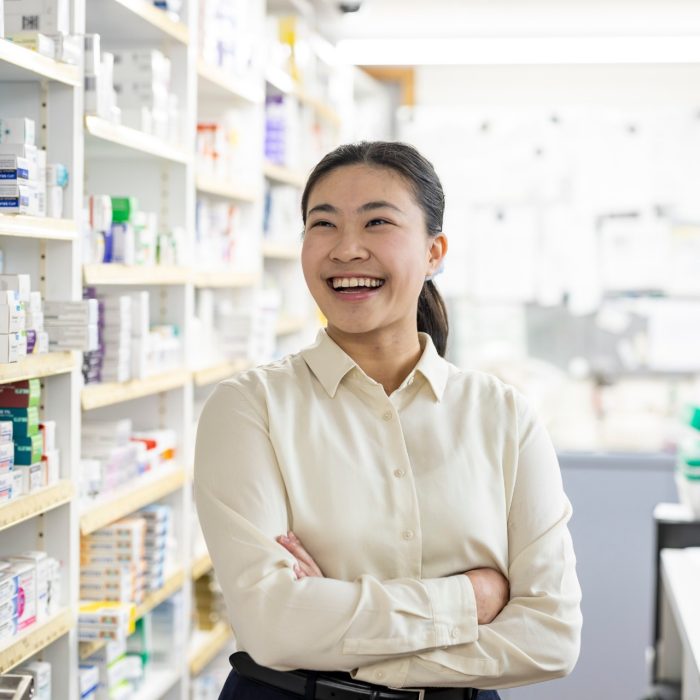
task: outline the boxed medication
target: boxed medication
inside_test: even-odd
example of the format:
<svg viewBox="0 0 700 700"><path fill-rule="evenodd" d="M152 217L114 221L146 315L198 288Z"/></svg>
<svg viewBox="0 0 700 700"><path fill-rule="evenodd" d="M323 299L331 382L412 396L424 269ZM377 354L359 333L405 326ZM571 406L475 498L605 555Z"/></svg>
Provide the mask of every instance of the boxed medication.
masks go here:
<svg viewBox="0 0 700 700"><path fill-rule="evenodd" d="M49 348L56 351L65 350L72 350L91 351L95 350L99 347L98 336L98 329L97 325L77 326L53 325L46 321L46 330L49 335Z"/></svg>
<svg viewBox="0 0 700 700"><path fill-rule="evenodd" d="M11 420L0 420L0 444L5 443L11 443L13 439L13 424Z"/></svg>
<svg viewBox="0 0 700 700"><path fill-rule="evenodd" d="M0 385L0 406L5 407L20 408L24 408L32 406L39 406L41 395L41 383L37 377L32 379Z"/></svg>
<svg viewBox="0 0 700 700"><path fill-rule="evenodd" d="M31 289L31 276L28 274L0 274L0 290L14 291L18 293L19 300L23 302L29 302Z"/></svg>
<svg viewBox="0 0 700 700"><path fill-rule="evenodd" d="M4 473L0 473L0 503L5 503L16 497L14 490L14 474L11 470Z"/></svg>
<svg viewBox="0 0 700 700"><path fill-rule="evenodd" d="M17 630L21 631L31 626L36 622L37 608L37 572L35 563L28 561L22 561L20 562L11 562L6 573L18 576L18 595L23 601L23 606L20 607L17 623Z"/></svg>
<svg viewBox="0 0 700 700"><path fill-rule="evenodd" d="M0 117L0 144L22 144L35 145L36 136L35 127L35 123L32 119L24 118L7 118Z"/></svg>
<svg viewBox="0 0 700 700"><path fill-rule="evenodd" d="M26 313L21 303L17 301L11 304L4 304L0 303L0 334L7 334L20 332L25 329L26 323Z"/></svg>
<svg viewBox="0 0 700 700"><path fill-rule="evenodd" d="M0 155L0 180L7 184L26 184L30 177L30 161L20 156L12 155Z"/></svg>
<svg viewBox="0 0 700 700"><path fill-rule="evenodd" d="M13 441L8 443L0 443L0 474L11 471L14 463L14 445Z"/></svg>
<svg viewBox="0 0 700 700"><path fill-rule="evenodd" d="M39 427L44 439L44 449L47 451L56 449L56 444L55 440L56 434L56 422L52 420L45 420L40 423Z"/></svg>
<svg viewBox="0 0 700 700"><path fill-rule="evenodd" d="M48 584L49 560L46 553L42 551L25 551L18 556L9 558L13 564L22 564L26 562L32 563L35 567L36 571L36 612L37 620L40 621L48 617L49 612L48 607Z"/></svg>
<svg viewBox="0 0 700 700"><path fill-rule="evenodd" d="M81 64L83 45L83 37L79 35L61 34L56 34L51 37L55 43L55 59L67 64L79 66Z"/></svg>
<svg viewBox="0 0 700 700"><path fill-rule="evenodd" d="M26 355L26 337L23 331L15 333L0 334L0 363L7 363L16 362Z"/></svg>
<svg viewBox="0 0 700 700"><path fill-rule="evenodd" d="M96 665L88 664L81 664L79 667L79 690L81 700L85 700L87 698L94 697L99 685L99 670Z"/></svg>
<svg viewBox="0 0 700 700"><path fill-rule="evenodd" d="M37 154L38 150L36 146L32 144L28 144L24 143L20 144L8 143L2 143L0 146L0 158L4 158L6 156L15 156L23 158L27 160L32 164L38 166Z"/></svg>
<svg viewBox="0 0 700 700"><path fill-rule="evenodd" d="M22 185L12 184L8 184L4 185L0 184L0 213L17 214L30 214L32 211L32 192L30 187Z"/></svg>
<svg viewBox="0 0 700 700"><path fill-rule="evenodd" d="M13 424L13 435L14 439L27 437L32 435L36 435L39 431L39 416L37 407L17 408L10 408L0 407L0 420L11 420Z"/></svg>
<svg viewBox="0 0 700 700"><path fill-rule="evenodd" d="M70 5L68 0L5 0L5 31L7 36L11 36L15 33L29 31L40 32L48 34L70 34Z"/></svg>
<svg viewBox="0 0 700 700"><path fill-rule="evenodd" d="M13 33L10 38L12 42L22 47L36 52L41 55L54 60L56 59L56 42L52 37L42 33L34 31L18 32Z"/></svg>
<svg viewBox="0 0 700 700"><path fill-rule="evenodd" d="M28 465L17 465L14 472L22 476L22 480L21 493L29 494L42 488L46 485L44 481L44 473L42 464L40 461L36 463Z"/></svg>
<svg viewBox="0 0 700 700"><path fill-rule="evenodd" d="M43 310L45 323L53 325L96 325L98 322L98 303L97 299L85 299L78 301L45 301Z"/></svg>
<svg viewBox="0 0 700 700"><path fill-rule="evenodd" d="M60 477L60 454L58 450L54 449L48 449L44 448L44 453L41 458L42 470L42 480L45 485L51 485L57 482Z"/></svg>
<svg viewBox="0 0 700 700"><path fill-rule="evenodd" d="M15 438L15 449L14 464L22 466L32 465L41 461L43 450L43 436L40 433L23 438Z"/></svg>
<svg viewBox="0 0 700 700"><path fill-rule="evenodd" d="M52 696L51 675L51 663L43 661L31 661L25 663L18 668L14 669L13 673L28 675L32 676L34 683L34 700L51 700Z"/></svg>

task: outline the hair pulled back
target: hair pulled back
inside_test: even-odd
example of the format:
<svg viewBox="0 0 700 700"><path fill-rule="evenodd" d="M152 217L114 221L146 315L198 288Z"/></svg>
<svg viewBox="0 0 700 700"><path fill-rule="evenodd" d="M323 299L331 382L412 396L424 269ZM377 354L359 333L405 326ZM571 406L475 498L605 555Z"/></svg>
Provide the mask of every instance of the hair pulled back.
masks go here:
<svg viewBox="0 0 700 700"><path fill-rule="evenodd" d="M320 179L340 167L355 165L365 165L393 170L405 179L411 186L415 200L424 213L428 235L435 236L442 231L445 198L441 183L431 163L412 146L401 142L366 141L357 143L341 145L326 155L315 167L308 178L301 200L302 218L305 226L309 195ZM428 279L424 282L418 301L417 318L418 331L429 333L439 354L445 356L449 327L445 303L432 280Z"/></svg>

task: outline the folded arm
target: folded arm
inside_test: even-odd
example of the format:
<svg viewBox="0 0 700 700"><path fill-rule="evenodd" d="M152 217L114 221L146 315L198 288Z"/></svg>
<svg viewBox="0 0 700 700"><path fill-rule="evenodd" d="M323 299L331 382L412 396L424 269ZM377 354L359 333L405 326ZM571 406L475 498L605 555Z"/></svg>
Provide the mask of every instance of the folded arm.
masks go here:
<svg viewBox="0 0 700 700"><path fill-rule="evenodd" d="M475 641L478 635L476 604L471 583L464 575L422 580L406 578L383 582L368 574L353 582L322 578L295 579L295 557L274 539L290 529L286 491L271 443L265 416L234 385L220 385L206 404L198 428L195 463L195 495L199 517L239 643L259 664L280 670L303 668L350 671L359 667L439 647L448 647Z"/></svg>

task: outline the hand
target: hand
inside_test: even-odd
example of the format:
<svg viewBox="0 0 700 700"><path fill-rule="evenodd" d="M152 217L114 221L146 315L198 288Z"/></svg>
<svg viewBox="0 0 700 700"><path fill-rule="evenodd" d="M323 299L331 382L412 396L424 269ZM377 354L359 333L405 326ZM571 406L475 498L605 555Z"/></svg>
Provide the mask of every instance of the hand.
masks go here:
<svg viewBox="0 0 700 700"><path fill-rule="evenodd" d="M503 609L510 599L509 581L500 571L489 568L478 568L465 573L472 583L476 599L478 624L487 624L493 621Z"/></svg>
<svg viewBox="0 0 700 700"><path fill-rule="evenodd" d="M297 562L294 567L294 570L297 580L307 577L324 577L324 575L309 553L306 550L296 535L290 530L286 536L279 536L275 540L291 553L296 558Z"/></svg>

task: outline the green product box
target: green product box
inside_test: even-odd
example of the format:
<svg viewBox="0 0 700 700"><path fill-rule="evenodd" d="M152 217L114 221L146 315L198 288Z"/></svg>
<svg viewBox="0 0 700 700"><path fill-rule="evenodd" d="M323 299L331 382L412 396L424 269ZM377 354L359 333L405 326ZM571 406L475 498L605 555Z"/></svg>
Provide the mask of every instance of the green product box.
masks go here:
<svg viewBox="0 0 700 700"><path fill-rule="evenodd" d="M685 410L684 422L691 427L697 430L700 430L700 406L688 405Z"/></svg>
<svg viewBox="0 0 700 700"><path fill-rule="evenodd" d="M12 408L0 407L0 421L5 420L12 420L13 424L13 434L15 439L29 437L39 433L39 412L38 407L33 406L26 408Z"/></svg>
<svg viewBox="0 0 700 700"><path fill-rule="evenodd" d="M25 438L15 438L15 454L14 461L15 465L27 466L41 461L43 450L43 435L41 433Z"/></svg>
<svg viewBox="0 0 700 700"><path fill-rule="evenodd" d="M8 408L23 408L36 406L40 406L41 390L41 384L39 378L34 378L25 381L10 383L0 386L0 406Z"/></svg>
<svg viewBox="0 0 700 700"><path fill-rule="evenodd" d="M134 197L111 197L112 207L112 223L132 222L135 213L138 209L138 200Z"/></svg>

